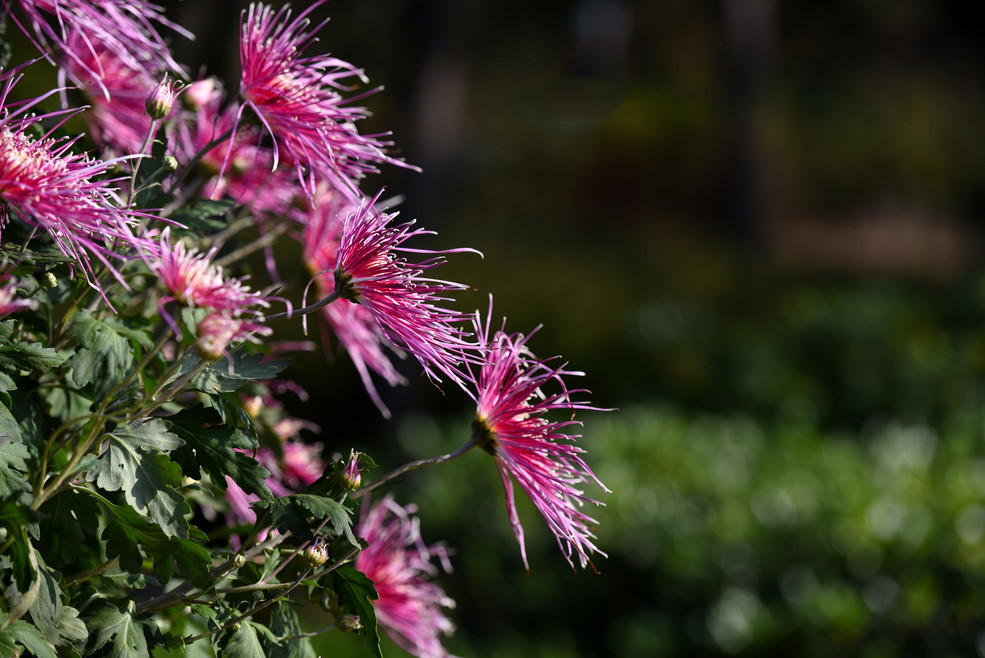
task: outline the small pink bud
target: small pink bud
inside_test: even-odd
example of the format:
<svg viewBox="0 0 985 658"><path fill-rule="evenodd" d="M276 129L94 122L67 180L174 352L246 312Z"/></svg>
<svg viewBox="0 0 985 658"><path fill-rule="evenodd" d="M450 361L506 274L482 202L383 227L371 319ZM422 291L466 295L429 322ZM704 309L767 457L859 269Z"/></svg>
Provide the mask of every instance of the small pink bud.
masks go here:
<svg viewBox="0 0 985 658"><path fill-rule="evenodd" d="M316 568L322 566L327 562L328 556L328 552L327 545L321 537L317 537L313 542L306 547L303 553L303 557L308 566L312 568Z"/></svg>
<svg viewBox="0 0 985 658"><path fill-rule="evenodd" d="M223 355L228 345L237 334L243 322L222 312L212 312L201 320L197 326L197 337L196 346L200 354L204 359L211 360L216 359Z"/></svg>
<svg viewBox="0 0 985 658"><path fill-rule="evenodd" d="M351 449L349 458L346 463L342 473L342 482L348 491L354 491L360 488L361 482L361 475L358 460L358 453Z"/></svg>
<svg viewBox="0 0 985 658"><path fill-rule="evenodd" d="M179 80L171 80L165 75L164 79L157 85L147 98L145 104L146 114L155 120L161 120L165 118L170 114L175 99L182 87L182 82Z"/></svg>

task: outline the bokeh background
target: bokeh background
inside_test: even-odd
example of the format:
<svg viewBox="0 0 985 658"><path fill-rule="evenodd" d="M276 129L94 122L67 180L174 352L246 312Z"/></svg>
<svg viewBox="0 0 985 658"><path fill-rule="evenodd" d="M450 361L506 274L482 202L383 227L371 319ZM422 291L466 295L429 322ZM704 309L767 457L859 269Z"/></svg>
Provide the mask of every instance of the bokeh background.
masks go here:
<svg viewBox="0 0 985 658"><path fill-rule="evenodd" d="M595 403L619 412L584 414L587 459L613 493L599 495L599 573L572 573L533 508L521 502L532 568L525 574L492 462L478 451L445 467L413 474L393 489L400 502L418 502L425 539L453 546L455 572L440 579L458 604L449 650L462 656L985 656L985 333L985 272L980 265L985 194L985 44L978 5L950 0L832 0L822 3L740 0L333 0L315 15L332 17L317 45L361 66L384 90L365 101L375 114L362 131L391 131L401 154L424 173L389 170L366 183L405 197L401 214L439 232L433 247L473 246L486 257L454 256L442 276L473 285L462 308L485 308L489 294L514 331L544 325L531 344L540 355L560 354L585 375ZM472 411L459 391L440 393L423 381L385 394L395 419L385 423L369 403L344 354L332 363L306 358L292 373L312 395L298 414L317 414L327 452L364 448L386 467L452 450L466 440ZM168 11L202 38L176 44L180 58L236 81L238 3L180 2ZM323 655L366 655L359 638L333 636Z"/></svg>

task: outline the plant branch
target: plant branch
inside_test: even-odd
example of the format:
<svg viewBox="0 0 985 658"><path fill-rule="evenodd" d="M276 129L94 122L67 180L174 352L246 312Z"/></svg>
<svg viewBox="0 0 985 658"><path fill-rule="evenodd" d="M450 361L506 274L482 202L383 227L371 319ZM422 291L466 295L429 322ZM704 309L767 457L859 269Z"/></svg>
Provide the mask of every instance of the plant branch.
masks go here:
<svg viewBox="0 0 985 658"><path fill-rule="evenodd" d="M455 459L463 455L477 445L471 438L468 442L453 452L435 457L423 459L411 462L393 470L384 476L365 486L356 491L352 495L352 499L359 499L373 490L386 483L404 474L425 466L434 465L447 462Z"/></svg>

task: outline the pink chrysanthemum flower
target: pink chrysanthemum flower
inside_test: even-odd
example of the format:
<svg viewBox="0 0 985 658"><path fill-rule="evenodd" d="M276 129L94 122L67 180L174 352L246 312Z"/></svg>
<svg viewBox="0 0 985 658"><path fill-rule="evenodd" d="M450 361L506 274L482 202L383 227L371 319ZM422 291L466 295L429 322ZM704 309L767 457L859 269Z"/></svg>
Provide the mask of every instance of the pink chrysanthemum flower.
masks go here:
<svg viewBox="0 0 985 658"><path fill-rule="evenodd" d="M320 478L326 467L321 457L323 446L319 444L305 444L296 440L288 440L281 445L283 454L280 460L269 447L261 447L256 454L257 461L272 474L264 481L276 498L298 492ZM230 513L227 520L232 524L251 523L256 522L256 514L251 505L260 500L256 494L248 494L228 476L226 476L226 497L230 505ZM244 449L238 451L248 453Z"/></svg>
<svg viewBox="0 0 985 658"><path fill-rule="evenodd" d="M154 62L158 68L182 75L182 69L173 58L167 45L156 28L158 24L189 38L195 38L187 30L166 19L160 6L141 0L15 0L26 16L32 30L23 30L30 38L32 31L39 47L47 55L46 47L49 43L64 53L78 68L89 69L88 74L98 82L102 77L98 68L92 66L92 57L97 55L97 45L90 46L91 51L87 54L70 44L70 33L76 31L87 36L89 44L100 44L98 48L107 50L125 66L134 70L144 68L147 62ZM103 92L109 100L109 88L100 87ZM14 4L5 0L5 5Z"/></svg>
<svg viewBox="0 0 985 658"><path fill-rule="evenodd" d="M176 333L181 335L173 318L163 309L166 302L175 301L190 307L202 307L227 312L224 316L217 316L207 332L216 336L230 334L239 335L244 330L242 326L233 327L231 321L223 325L221 321L223 317L237 318L243 313L251 313L258 307L265 307L270 304L256 292L252 291L239 279L226 279L221 267L212 263L215 248L206 254L185 247L184 243L171 244L169 227L162 230L158 249L145 257L148 266L172 294L160 299L159 306L162 315Z"/></svg>
<svg viewBox="0 0 985 658"><path fill-rule="evenodd" d="M453 608L455 604L440 587L428 580L438 572L431 558L438 558L447 572L451 571L446 551L442 545L425 546L420 535L419 520L412 515L416 510L414 506L401 507L389 495L368 509L354 532L367 541L368 547L359 553L355 561L356 568L372 580L379 596L372 602L379 622L394 641L406 651L420 658L442 658L450 656L441 644L440 635L452 635L454 627L441 608Z"/></svg>
<svg viewBox="0 0 985 658"><path fill-rule="evenodd" d="M0 320L11 314L26 309L34 309L37 305L37 301L33 299L29 299L21 296L18 290L21 283L15 278L10 278L9 272L5 273L0 273Z"/></svg>
<svg viewBox="0 0 985 658"><path fill-rule="evenodd" d="M444 262L444 258L438 255L418 263L409 263L399 253L438 254L474 251L466 248L437 251L419 249L403 246L408 239L422 235L432 235L432 231L412 228L413 224L391 225L394 216L375 210L373 198L345 212L334 278L336 295L360 305L369 311L392 343L415 356L431 378L440 381L439 372L461 385L466 377L460 369L463 362L477 359L472 353L476 348L455 325L468 319L464 314L437 305L451 299L446 296L450 291L464 290L468 286L424 277L423 272Z"/></svg>
<svg viewBox="0 0 985 658"><path fill-rule="evenodd" d="M385 417L389 417L389 411L383 403L371 377L371 372L381 377L391 386L406 384L406 380L395 368L388 352L404 357L404 353L394 348L369 310L365 307L345 299L340 299L321 309L321 313L350 357L371 399ZM316 288L321 298L328 297L336 287L334 278L343 223L341 213L345 213L351 204L338 193L322 191L306 218L303 235L304 261L309 271L315 276Z"/></svg>
<svg viewBox="0 0 985 658"><path fill-rule="evenodd" d="M33 227L44 229L62 253L75 262L91 285L102 292L94 274L93 259L105 265L121 284L127 285L111 261L130 258L134 250L153 252L156 248L152 240L137 237L132 230L137 221L130 209L123 206L112 184L120 179L97 180L106 175L120 160L97 161L71 150L76 139L58 139L51 136L57 125L37 140L28 134L46 119L58 117L58 125L77 110L63 110L36 116L27 114L30 109L55 92L24 102L8 102L8 96L20 76L19 68L0 74L0 229L14 216Z"/></svg>
<svg viewBox="0 0 985 658"><path fill-rule="evenodd" d="M60 72L77 85L85 96L89 109L83 115L97 144L111 147L121 153L135 153L142 147L152 121L145 111L146 100L157 83L159 69L151 62L136 62L133 57L124 58L87 34L77 29L68 30L63 49L63 66Z"/></svg>
<svg viewBox="0 0 985 658"><path fill-rule="evenodd" d="M583 375L552 364L553 359L539 360L532 355L526 345L530 335L507 334L502 329L491 334L491 303L485 327L477 314L475 320L476 333L482 345L484 362L475 378L477 411L473 426L472 441L495 458L505 489L510 521L520 546L524 564L528 568L523 531L516 509L513 487L514 478L537 508L554 534L567 561L574 567L572 559L575 554L582 569L591 564L590 553L604 554L592 542L595 536L588 527L598 523L580 509L584 502L602 504L586 496L577 486L591 481L609 492L579 455L585 451L572 443L578 436L566 434L563 428L580 423L574 419L574 411L580 409L601 410L584 402L573 400L572 395L586 393L584 389L568 390L563 377ZM568 412L568 420L550 421L544 416L555 409ZM561 389L550 393L551 387Z"/></svg>
<svg viewBox="0 0 985 658"><path fill-rule="evenodd" d="M224 94L221 86L215 79L198 80L185 88L182 98L190 108L183 121L179 121L172 135L171 144L179 161L187 162L204 150L200 157L199 168L208 176L201 192L207 199L228 196L249 208L256 217L292 216L303 192L297 179L287 168L274 169L274 154L272 148L262 145L260 129L255 126L240 126L227 142L207 148L216 137L232 130L236 124L239 107L235 105L223 108Z"/></svg>
<svg viewBox="0 0 985 658"><path fill-rule="evenodd" d="M272 334L272 329L268 326L238 316L228 310L212 311L197 323L196 330L196 346L201 356L207 359L217 359L223 355L230 344L245 341L260 343L260 336L268 336ZM162 311L162 316L168 319L167 315ZM180 335L178 330L175 334Z"/></svg>
<svg viewBox="0 0 985 658"><path fill-rule="evenodd" d="M276 11L268 5L252 3L241 22L240 52L242 75L240 92L245 108L250 108L274 140L274 169L284 151L288 154L306 191L313 195L316 179L325 180L352 199L361 197L356 182L367 173L377 171L376 163L405 164L385 154L387 143L379 141L379 135L360 135L353 124L368 115L366 109L350 105L367 93L346 99L340 93L353 89L343 82L351 77L366 84L364 73L347 62L325 55L303 56L323 23L311 30L309 14L325 0L318 0L294 18L288 5Z"/></svg>

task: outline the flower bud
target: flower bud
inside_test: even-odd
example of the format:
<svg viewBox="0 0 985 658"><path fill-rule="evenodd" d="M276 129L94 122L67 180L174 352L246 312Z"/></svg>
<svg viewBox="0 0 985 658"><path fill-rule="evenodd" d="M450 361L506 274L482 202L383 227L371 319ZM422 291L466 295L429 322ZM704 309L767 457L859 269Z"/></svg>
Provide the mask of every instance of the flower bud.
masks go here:
<svg viewBox="0 0 985 658"><path fill-rule="evenodd" d="M176 158L172 156L165 156L163 160L163 168L168 171L177 171L179 164Z"/></svg>
<svg viewBox="0 0 985 658"><path fill-rule="evenodd" d="M207 315L199 322L196 329L198 338L195 344L200 354L205 360L214 360L223 355L228 345L236 335L242 322L222 312L217 311Z"/></svg>
<svg viewBox="0 0 985 658"><path fill-rule="evenodd" d="M358 630L362 628L360 617L358 615L346 614L342 614L337 618L336 625L338 628L344 632L349 632Z"/></svg>
<svg viewBox="0 0 985 658"><path fill-rule="evenodd" d="M180 90L182 85L181 81L177 80L169 80L165 74L164 79L155 87L147 98L145 104L146 114L155 120L160 120L166 118L170 113L172 109L174 101Z"/></svg>
<svg viewBox="0 0 985 658"><path fill-rule="evenodd" d="M328 551L327 546L322 538L318 537L310 544L306 547L303 553L303 557L308 566L312 568L316 568L322 566L327 562L328 556Z"/></svg>
<svg viewBox="0 0 985 658"><path fill-rule="evenodd" d="M42 278L41 276L40 286L45 289L51 289L57 287L58 283L57 279L53 273L49 271L43 273Z"/></svg>
<svg viewBox="0 0 985 658"><path fill-rule="evenodd" d="M360 488L361 482L361 476L358 459L358 454L355 450L351 450L350 455L343 469L341 477L344 485L347 491L354 491Z"/></svg>

